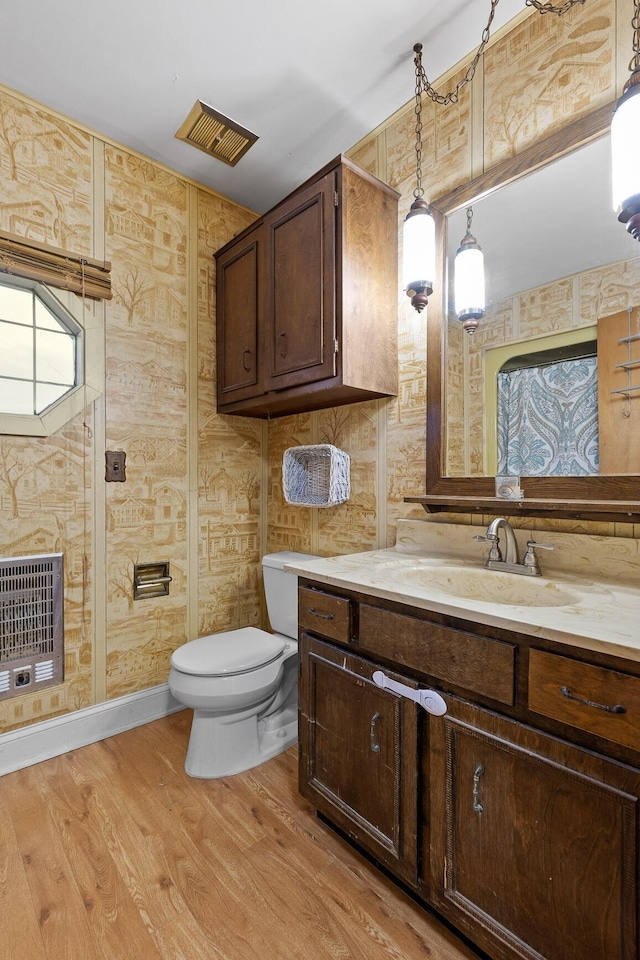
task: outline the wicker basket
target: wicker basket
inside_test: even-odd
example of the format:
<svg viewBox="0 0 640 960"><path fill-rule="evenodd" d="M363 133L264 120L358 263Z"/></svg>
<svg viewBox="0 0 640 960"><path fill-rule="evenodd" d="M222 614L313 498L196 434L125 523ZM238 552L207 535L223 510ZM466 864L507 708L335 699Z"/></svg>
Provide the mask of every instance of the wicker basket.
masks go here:
<svg viewBox="0 0 640 960"><path fill-rule="evenodd" d="M289 448L285 451L283 459L283 487L285 502L295 505L323 507L329 507L348 501L350 494L350 458L344 451L330 444L316 444Z"/></svg>

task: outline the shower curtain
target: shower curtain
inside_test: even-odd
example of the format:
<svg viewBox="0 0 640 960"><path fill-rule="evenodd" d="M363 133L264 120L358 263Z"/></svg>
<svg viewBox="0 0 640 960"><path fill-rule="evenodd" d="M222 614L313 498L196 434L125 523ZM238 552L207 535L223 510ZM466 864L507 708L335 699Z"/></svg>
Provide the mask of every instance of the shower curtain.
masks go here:
<svg viewBox="0 0 640 960"><path fill-rule="evenodd" d="M585 357L498 373L498 474L522 476L573 476L599 474L597 387L597 357Z"/></svg>

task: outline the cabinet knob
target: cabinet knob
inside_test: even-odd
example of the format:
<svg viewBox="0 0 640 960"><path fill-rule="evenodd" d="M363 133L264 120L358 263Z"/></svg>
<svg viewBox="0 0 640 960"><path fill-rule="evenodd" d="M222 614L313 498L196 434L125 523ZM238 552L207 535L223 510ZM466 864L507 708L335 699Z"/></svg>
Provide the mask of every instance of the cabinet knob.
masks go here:
<svg viewBox="0 0 640 960"><path fill-rule="evenodd" d="M245 371L251 370L251 352L249 349L245 349L243 353L243 367Z"/></svg>

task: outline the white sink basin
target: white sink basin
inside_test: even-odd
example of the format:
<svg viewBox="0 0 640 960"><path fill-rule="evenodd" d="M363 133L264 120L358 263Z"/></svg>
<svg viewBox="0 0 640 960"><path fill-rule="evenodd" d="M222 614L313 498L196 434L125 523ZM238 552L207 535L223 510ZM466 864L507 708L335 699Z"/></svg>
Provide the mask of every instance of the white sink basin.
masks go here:
<svg viewBox="0 0 640 960"><path fill-rule="evenodd" d="M547 607L567 606L580 601L580 592L572 590L563 584L541 578L501 572L476 567L422 563L394 568L390 566L388 574L394 583L422 587L428 592L495 604L526 607L530 606Z"/></svg>

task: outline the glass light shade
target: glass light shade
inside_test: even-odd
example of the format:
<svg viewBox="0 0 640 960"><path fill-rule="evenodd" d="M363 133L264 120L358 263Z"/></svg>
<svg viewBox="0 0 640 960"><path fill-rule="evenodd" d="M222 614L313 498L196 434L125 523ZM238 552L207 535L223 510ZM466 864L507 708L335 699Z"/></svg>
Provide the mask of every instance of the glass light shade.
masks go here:
<svg viewBox="0 0 640 960"><path fill-rule="evenodd" d="M618 103L612 119L611 131L613 207L620 221L626 223L640 212L640 75L635 72L629 82L628 87Z"/></svg>
<svg viewBox="0 0 640 960"><path fill-rule="evenodd" d="M412 205L403 225L403 282L408 296L412 297L412 303L419 312L426 304L428 296L432 293L435 270L435 223L426 201L417 198Z"/></svg>
<svg viewBox="0 0 640 960"><path fill-rule="evenodd" d="M457 252L454 267L454 292L455 310L465 329L472 333L478 326L477 322L485 313L485 290L484 257L481 249L473 238L465 238Z"/></svg>

